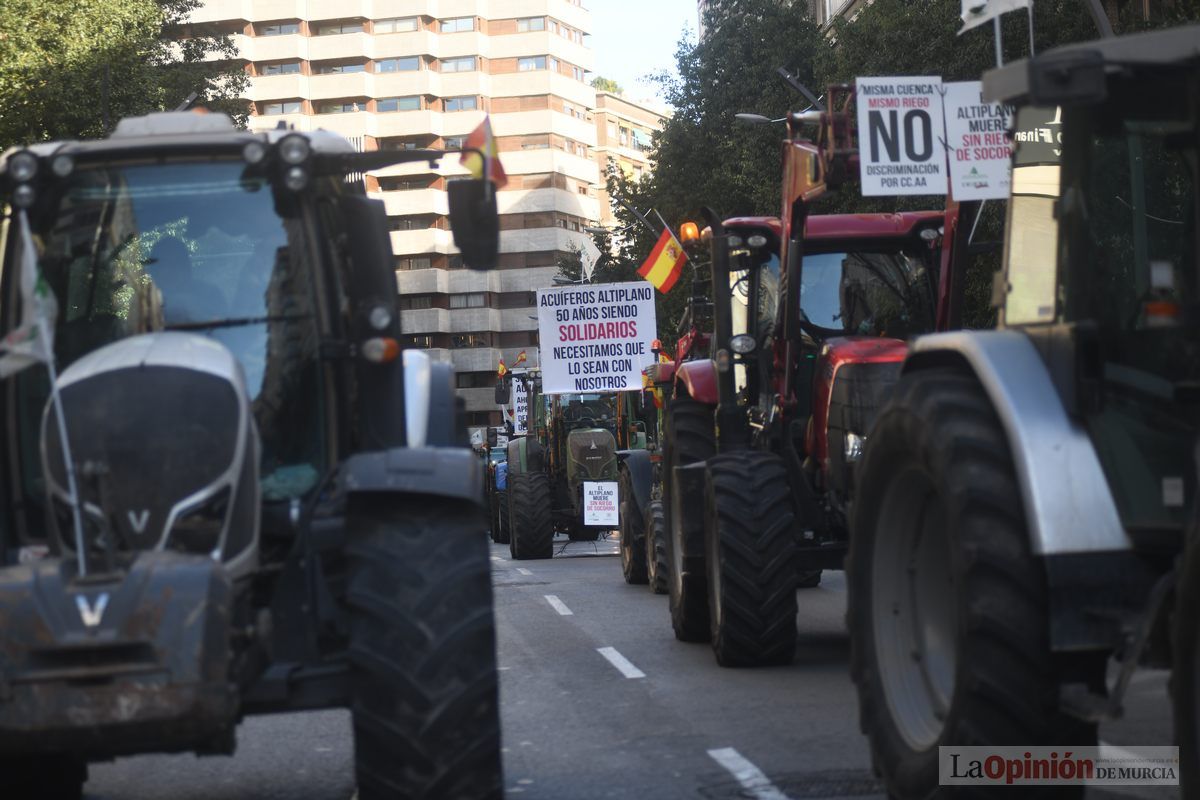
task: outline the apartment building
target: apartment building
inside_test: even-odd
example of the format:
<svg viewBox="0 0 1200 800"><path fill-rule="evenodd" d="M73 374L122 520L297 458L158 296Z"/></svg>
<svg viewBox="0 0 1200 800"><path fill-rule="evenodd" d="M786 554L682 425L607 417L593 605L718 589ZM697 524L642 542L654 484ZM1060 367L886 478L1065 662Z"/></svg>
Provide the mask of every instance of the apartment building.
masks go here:
<svg viewBox="0 0 1200 800"><path fill-rule="evenodd" d="M858 14L860 10L870 4L871 0L811 0L810 5L813 20L823 27L829 25L840 15L851 19Z"/></svg>
<svg viewBox="0 0 1200 800"><path fill-rule="evenodd" d="M653 168L650 159L653 132L661 130L668 111L645 102L638 102L614 93L597 91L593 113L597 140L594 156L601 175L602 185L610 163L630 179L639 180ZM611 227L616 224L606 186L598 188L600 225Z"/></svg>
<svg viewBox="0 0 1200 800"><path fill-rule="evenodd" d="M488 113L509 181L497 195L502 227L497 269L482 273L463 269L448 226L446 180L466 173L449 157L433 172L424 163L395 167L367 175L367 191L384 202L389 219L406 346L426 347L437 359L453 362L471 426L500 424L492 389L499 359L511 365L520 351L526 351L529 366L537 366L535 289L552 284L559 258L580 246L587 235L582 229L600 219L600 171L592 152L598 142L592 111L596 96L586 79L594 60L586 42L591 16L579 0L204 0L192 19L219 24L234 36L250 76L251 129L275 128L281 122L300 130L325 129L341 133L363 149L457 148Z"/></svg>

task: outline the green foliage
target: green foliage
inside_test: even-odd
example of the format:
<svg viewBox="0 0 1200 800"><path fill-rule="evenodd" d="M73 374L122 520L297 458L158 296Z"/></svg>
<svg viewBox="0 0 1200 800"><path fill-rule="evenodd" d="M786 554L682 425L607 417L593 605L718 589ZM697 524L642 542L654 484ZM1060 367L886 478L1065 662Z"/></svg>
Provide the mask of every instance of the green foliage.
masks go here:
<svg viewBox="0 0 1200 800"><path fill-rule="evenodd" d="M614 80L600 76L596 76L591 82L591 86L598 91L608 92L614 94L621 94L623 91L622 87Z"/></svg>
<svg viewBox="0 0 1200 800"><path fill-rule="evenodd" d="M185 25L186 16L201 3L197 0L76 0L68 4L57 0L5 0L0 5L0 147L57 138L90 138L104 135L120 117L176 108L194 91L198 102L214 110L232 111L237 121L244 124L247 108L236 99L244 93L247 79L240 65L233 61L237 51L230 37L206 26Z"/></svg>

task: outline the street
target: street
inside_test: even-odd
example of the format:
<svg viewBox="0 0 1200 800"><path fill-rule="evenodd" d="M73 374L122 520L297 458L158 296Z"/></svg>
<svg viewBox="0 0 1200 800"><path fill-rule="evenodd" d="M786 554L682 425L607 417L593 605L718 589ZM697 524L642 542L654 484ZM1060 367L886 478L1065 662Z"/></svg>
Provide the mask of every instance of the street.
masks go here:
<svg viewBox="0 0 1200 800"><path fill-rule="evenodd" d="M569 543L557 538L553 560L512 562L506 545L492 545L504 733L506 789L510 797L568 800L599 798L872 798L884 797L871 774L866 741L857 730L857 702L847 671L848 641L843 622L845 593L842 573L825 573L821 588L801 592L800 644L794 665L778 668L734 671L717 667L708 646L678 643L671 633L666 597L622 582L615 540ZM250 718L240 730L236 757L146 756L92 767L88 800L349 800L354 794L349 718L343 711ZM1101 739L1116 746L1170 744L1171 729L1163 673L1144 672L1135 676L1124 721L1103 727ZM1088 795L1093 798L1178 798L1177 792L1124 789Z"/></svg>

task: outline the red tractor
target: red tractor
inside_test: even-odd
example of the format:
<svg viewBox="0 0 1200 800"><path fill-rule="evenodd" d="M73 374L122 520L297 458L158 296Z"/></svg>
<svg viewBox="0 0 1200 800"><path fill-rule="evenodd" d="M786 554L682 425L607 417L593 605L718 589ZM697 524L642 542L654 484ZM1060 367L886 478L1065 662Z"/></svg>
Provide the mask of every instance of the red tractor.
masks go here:
<svg viewBox="0 0 1200 800"><path fill-rule="evenodd" d="M677 639L711 642L720 665L737 666L788 663L796 644L797 587L816 584L821 570L841 569L846 550L854 468L875 415L897 381L910 337L959 324L963 276L953 252L966 250L964 217L978 209L892 214L808 216L809 203L824 190L826 171L851 174L853 148L839 144L848 114L824 113L830 133L821 149L800 139L797 129L812 116L791 115L784 151L785 189L782 219L738 218L723 223L710 212L714 313L713 358L679 366L668 415L665 490L671 562L671 616Z"/></svg>

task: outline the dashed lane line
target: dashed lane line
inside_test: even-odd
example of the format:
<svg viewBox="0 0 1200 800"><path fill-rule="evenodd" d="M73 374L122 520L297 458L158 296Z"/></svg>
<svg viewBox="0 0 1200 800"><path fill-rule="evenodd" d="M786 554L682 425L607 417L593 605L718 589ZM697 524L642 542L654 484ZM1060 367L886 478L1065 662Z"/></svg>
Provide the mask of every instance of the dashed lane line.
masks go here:
<svg viewBox="0 0 1200 800"><path fill-rule="evenodd" d="M561 615L566 616L573 615L573 613L556 595L544 595L547 602Z"/></svg>
<svg viewBox="0 0 1200 800"><path fill-rule="evenodd" d="M646 677L645 673L635 666L613 647L602 647L597 649L598 652L628 679L636 679Z"/></svg>
<svg viewBox="0 0 1200 800"><path fill-rule="evenodd" d="M721 766L731 773L746 792L745 796L760 800L788 800L787 796L775 786L771 782L762 771L733 748L719 748L706 751L708 755Z"/></svg>

